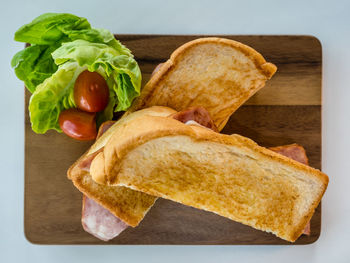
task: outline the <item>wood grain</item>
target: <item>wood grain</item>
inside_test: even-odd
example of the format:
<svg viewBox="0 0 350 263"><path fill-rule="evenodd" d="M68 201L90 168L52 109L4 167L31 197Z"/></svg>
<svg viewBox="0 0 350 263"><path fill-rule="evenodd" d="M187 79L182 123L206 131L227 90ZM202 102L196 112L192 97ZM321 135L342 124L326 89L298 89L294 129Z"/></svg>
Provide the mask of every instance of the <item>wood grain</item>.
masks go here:
<svg viewBox="0 0 350 263"><path fill-rule="evenodd" d="M189 207L166 200L160 199L137 228L129 228L118 237L107 243L100 241L84 231L81 225L81 194L66 177L66 169L89 147L90 143L84 143L73 140L64 135L51 131L44 135L35 134L31 129L27 107L30 95L26 90L25 133L25 208L24 215L25 235L30 242L40 244L215 244L290 244L272 235L257 230L214 214ZM228 134L236 133L246 136L267 147L293 143L299 143L305 147L312 167L321 168L321 46L316 38L305 36L225 36L250 45L262 53L267 60L276 64L279 69L272 81L232 116L223 132ZM199 36L158 36L136 35L119 35L118 38L132 50L143 72L144 82L148 79L155 65L166 60L176 47ZM311 236L301 236L295 244L308 244L316 241L320 235L321 209L319 205L311 221Z"/></svg>

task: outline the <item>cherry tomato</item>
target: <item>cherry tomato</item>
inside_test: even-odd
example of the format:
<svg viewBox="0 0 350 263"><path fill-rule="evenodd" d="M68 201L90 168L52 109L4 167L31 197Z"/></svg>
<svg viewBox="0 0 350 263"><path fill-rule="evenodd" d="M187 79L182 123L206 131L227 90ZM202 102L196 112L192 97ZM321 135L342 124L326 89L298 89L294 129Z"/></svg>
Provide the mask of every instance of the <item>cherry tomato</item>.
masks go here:
<svg viewBox="0 0 350 263"><path fill-rule="evenodd" d="M96 72L92 72L85 70L80 74L76 80L74 88L74 99L79 109L89 112L98 112L104 110L108 103L109 99L109 89L107 84L105 80L101 75Z"/></svg>
<svg viewBox="0 0 350 263"><path fill-rule="evenodd" d="M93 140L97 137L96 122L95 117L97 113L91 113L85 112L75 108L65 110L60 113L59 120L59 124L63 132L67 135L75 139L80 140Z"/></svg>

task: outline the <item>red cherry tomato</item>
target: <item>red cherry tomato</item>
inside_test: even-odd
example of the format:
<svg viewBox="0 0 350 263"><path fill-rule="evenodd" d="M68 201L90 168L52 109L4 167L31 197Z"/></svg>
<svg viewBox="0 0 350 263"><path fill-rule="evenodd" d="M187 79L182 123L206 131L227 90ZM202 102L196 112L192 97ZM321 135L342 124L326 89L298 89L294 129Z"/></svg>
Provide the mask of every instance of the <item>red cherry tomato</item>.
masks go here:
<svg viewBox="0 0 350 263"><path fill-rule="evenodd" d="M105 80L101 75L96 72L91 72L87 70L81 73L76 80L74 88L74 99L79 109L89 112L98 112L104 110L108 103L109 99L109 89L107 84Z"/></svg>
<svg viewBox="0 0 350 263"><path fill-rule="evenodd" d="M60 113L59 120L59 124L63 132L69 136L75 139L80 140L93 140L97 137L96 122L95 117L97 113L90 113L82 111L78 109L73 108L71 109L65 110Z"/></svg>

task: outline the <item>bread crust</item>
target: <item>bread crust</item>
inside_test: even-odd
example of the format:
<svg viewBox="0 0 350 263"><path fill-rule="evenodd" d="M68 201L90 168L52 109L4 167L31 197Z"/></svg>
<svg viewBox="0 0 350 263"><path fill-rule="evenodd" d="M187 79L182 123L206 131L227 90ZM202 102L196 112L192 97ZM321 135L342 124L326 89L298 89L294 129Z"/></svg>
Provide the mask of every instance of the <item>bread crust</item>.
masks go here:
<svg viewBox="0 0 350 263"><path fill-rule="evenodd" d="M262 161L277 164L281 164L303 174L307 178L311 180L317 180L323 186L317 197L313 201L312 205L308 207L308 211L299 222L292 226L289 233L279 234L278 230L272 232L284 239L293 242L301 235L305 226L309 221L315 209L319 203L328 184L328 176L318 170L302 164L289 158L257 145L256 143L249 139L238 135L226 135L213 132L205 128L190 125L186 125L178 121L166 117L144 116L141 118L135 119L123 127L123 130L111 137L103 152L100 153L100 158L95 158L92 163L95 169L90 171L94 179L94 173L99 170L104 172L104 183L108 185L122 185L138 191L157 196L181 202L173 196L169 196L166 192L158 192L153 189L148 187L148 182L145 182L140 185L133 185L133 178L134 175L130 174L130 178L123 176L123 182L118 176L120 170L127 155L131 153L140 146L148 142L162 137L173 136L187 136L197 142L203 142L218 143L228 146L232 146L251 151L260 156ZM204 209L194 202L184 204ZM240 221L241 222L253 226L249 221ZM235 215L232 215L231 219L235 219ZM142 168L147 170L147 167Z"/></svg>

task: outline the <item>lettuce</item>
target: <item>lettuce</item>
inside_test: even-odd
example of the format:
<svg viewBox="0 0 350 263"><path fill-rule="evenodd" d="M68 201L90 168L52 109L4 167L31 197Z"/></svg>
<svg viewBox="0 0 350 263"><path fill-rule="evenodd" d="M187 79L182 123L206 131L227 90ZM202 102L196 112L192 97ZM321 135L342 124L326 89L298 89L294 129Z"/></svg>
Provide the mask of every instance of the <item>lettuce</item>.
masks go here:
<svg viewBox="0 0 350 263"><path fill-rule="evenodd" d="M25 25L18 29L15 33L15 40L21 42L42 45L51 45L66 40L70 41L67 32L73 31L77 31L92 28L88 21L84 18L76 16L71 14L59 13L46 13L36 18L30 23Z"/></svg>
<svg viewBox="0 0 350 263"><path fill-rule="evenodd" d="M32 94L35 90L36 86L43 82L47 78L51 76L56 71L58 67L53 61L51 54L58 46L54 45L55 46L37 45L33 45L22 50L15 55L12 60L11 65L13 67L18 78L24 81L26 86Z"/></svg>
<svg viewBox="0 0 350 263"><path fill-rule="evenodd" d="M21 27L15 34L15 41L30 43L32 45L17 53L13 58L11 64L18 78L24 81L25 85L32 94L29 105L29 109L33 132L44 133L51 128L61 132L58 122L59 113L63 110L76 107L73 94L75 80L83 70L96 71L104 77L109 87L110 97L108 105L103 112L98 113L97 120L98 125L103 121L112 119L114 111L122 111L129 108L134 98L140 95L141 77L141 72L129 49L122 45L108 30L92 28L88 21L84 18L69 14L47 13L38 17L28 24Z"/></svg>
<svg viewBox="0 0 350 263"><path fill-rule="evenodd" d="M37 85L41 83L55 72L57 68L50 54L63 43L81 39L91 42L98 43L104 43L119 51L120 54L132 56L130 51L118 41L114 37L108 30L102 29L94 29L85 18L79 17L71 14L59 13L46 13L36 18L32 22L21 27L15 34L15 40L21 42L29 43L33 46L26 48L15 55L11 61L11 65L14 69L17 77L23 81L30 92L34 92Z"/></svg>
<svg viewBox="0 0 350 263"><path fill-rule="evenodd" d="M37 133L45 133L47 130L52 129L61 132L58 122L58 118L61 111L70 108L76 107L74 100L74 84L76 79L81 72L85 70L83 67L79 67L78 63L70 62L60 66L56 72L37 87L30 99L29 106L29 110L32 127L32 130Z"/></svg>
<svg viewBox="0 0 350 263"><path fill-rule="evenodd" d="M58 68L57 72L40 84L34 92L30 101L29 108L33 132L44 133L49 129L54 129L61 132L58 123L58 118L61 111L75 106L73 94L75 81L78 75L86 69L92 72L96 71L105 78L109 88L110 96L109 103L103 112L99 113L97 118L99 123L112 119L114 111L121 111L129 108L134 98L140 94L141 80L141 72L135 60L131 57L124 54L119 50L117 50L105 44L93 43L83 40L78 40L65 43L51 54Z"/></svg>

